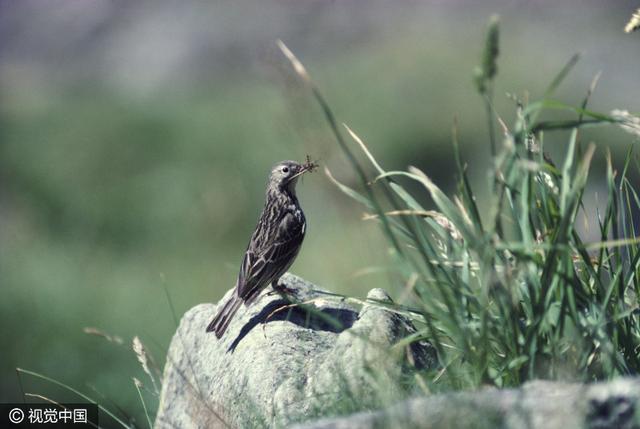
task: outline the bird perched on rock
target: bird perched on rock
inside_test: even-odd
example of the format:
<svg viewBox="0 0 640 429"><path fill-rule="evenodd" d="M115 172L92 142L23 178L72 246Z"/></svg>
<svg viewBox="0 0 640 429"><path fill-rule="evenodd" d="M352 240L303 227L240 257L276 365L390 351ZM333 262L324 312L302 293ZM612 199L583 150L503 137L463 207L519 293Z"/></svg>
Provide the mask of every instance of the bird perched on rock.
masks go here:
<svg viewBox="0 0 640 429"><path fill-rule="evenodd" d="M306 228L305 217L296 195L295 188L298 178L305 173L313 170L318 166L307 157L307 161L303 164L293 161L283 161L272 167L267 186L265 204L257 225L244 255L233 294L214 318L207 328L207 332L215 332L217 338L221 338L234 315L242 303L249 306L270 283L276 291L283 291L283 287L278 285L279 278L283 275L295 260L304 238Z"/></svg>

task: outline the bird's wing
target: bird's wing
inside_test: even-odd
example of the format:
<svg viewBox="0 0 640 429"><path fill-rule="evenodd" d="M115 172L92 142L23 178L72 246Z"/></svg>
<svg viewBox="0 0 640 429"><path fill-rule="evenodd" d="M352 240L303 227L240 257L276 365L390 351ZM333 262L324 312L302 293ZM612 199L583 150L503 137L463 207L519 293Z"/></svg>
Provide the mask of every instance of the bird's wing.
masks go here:
<svg viewBox="0 0 640 429"><path fill-rule="evenodd" d="M257 237L252 241L243 258L238 279L238 295L247 302L258 294L261 290L278 277L290 266L297 254L304 237L305 228L304 221L300 221L293 213L287 212L275 228L267 229L267 233Z"/></svg>

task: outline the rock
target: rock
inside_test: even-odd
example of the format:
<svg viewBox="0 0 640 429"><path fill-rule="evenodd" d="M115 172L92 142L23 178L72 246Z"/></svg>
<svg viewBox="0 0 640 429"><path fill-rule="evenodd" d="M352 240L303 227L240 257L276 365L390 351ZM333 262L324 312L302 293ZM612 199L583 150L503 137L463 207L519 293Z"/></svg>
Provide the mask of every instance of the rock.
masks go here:
<svg viewBox="0 0 640 429"><path fill-rule="evenodd" d="M155 428L188 428L284 426L319 416L336 415L379 407L406 396L404 382L414 369L433 368L436 362L434 350L429 343L422 342L403 347L393 347L397 341L415 330L411 322L405 317L376 305L366 304L359 308L291 274L285 274L280 282L296 292L296 301L305 305L291 305L268 287L256 302L239 310L221 340L204 331L219 307L211 304L199 304L184 315L168 351L159 408ZM373 289L367 298L383 303L391 300L383 290ZM230 296L230 290L220 302L225 302Z"/></svg>
<svg viewBox="0 0 640 429"><path fill-rule="evenodd" d="M630 378L589 385L542 381L535 381L524 384L522 388L500 390L494 389L438 395L407 400L383 410L357 413L341 418L324 419L296 426L291 429L361 429L384 428L419 428L442 429L447 428L470 429L497 428L516 429L640 429L640 378Z"/></svg>

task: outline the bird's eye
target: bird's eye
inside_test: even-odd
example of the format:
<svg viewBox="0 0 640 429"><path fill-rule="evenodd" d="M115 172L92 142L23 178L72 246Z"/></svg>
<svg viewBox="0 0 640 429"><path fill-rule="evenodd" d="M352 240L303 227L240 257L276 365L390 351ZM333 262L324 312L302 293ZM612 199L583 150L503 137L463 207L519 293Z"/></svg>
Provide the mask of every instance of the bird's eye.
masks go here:
<svg viewBox="0 0 640 429"><path fill-rule="evenodd" d="M289 172L289 168L287 167L283 167L282 170L283 173L287 173Z"/></svg>

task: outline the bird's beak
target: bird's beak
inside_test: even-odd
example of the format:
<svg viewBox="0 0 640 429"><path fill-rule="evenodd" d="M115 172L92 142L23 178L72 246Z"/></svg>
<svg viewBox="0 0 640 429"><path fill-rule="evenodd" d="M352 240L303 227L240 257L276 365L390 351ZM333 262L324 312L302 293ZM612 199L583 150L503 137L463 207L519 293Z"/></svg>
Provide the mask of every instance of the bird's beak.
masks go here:
<svg viewBox="0 0 640 429"><path fill-rule="evenodd" d="M312 171L318 166L314 163L306 163L302 165L299 171L289 179L289 182L297 178L307 172Z"/></svg>

